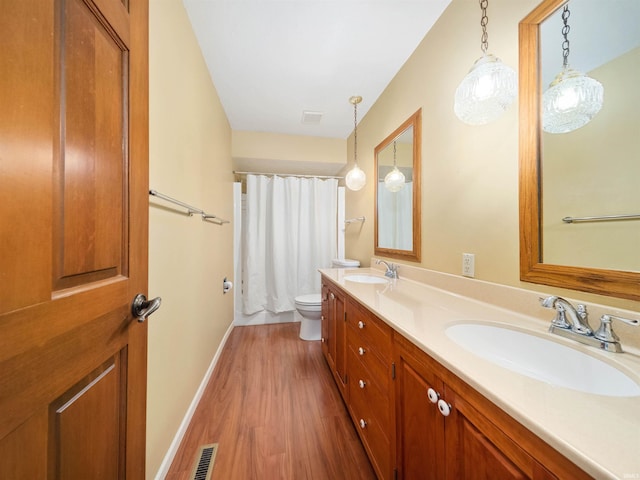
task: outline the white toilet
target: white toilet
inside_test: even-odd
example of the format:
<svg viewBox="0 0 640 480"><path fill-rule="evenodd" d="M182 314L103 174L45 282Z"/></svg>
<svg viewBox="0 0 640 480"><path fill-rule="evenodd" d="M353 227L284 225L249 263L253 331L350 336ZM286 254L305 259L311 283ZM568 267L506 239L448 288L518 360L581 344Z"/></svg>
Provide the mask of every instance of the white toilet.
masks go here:
<svg viewBox="0 0 640 480"><path fill-rule="evenodd" d="M321 340L321 308L322 302L320 293L308 294L295 297L295 301L296 311L294 315L301 323L299 337L304 340ZM359 268L360 264L358 260L342 259L334 259L332 262L332 268Z"/></svg>

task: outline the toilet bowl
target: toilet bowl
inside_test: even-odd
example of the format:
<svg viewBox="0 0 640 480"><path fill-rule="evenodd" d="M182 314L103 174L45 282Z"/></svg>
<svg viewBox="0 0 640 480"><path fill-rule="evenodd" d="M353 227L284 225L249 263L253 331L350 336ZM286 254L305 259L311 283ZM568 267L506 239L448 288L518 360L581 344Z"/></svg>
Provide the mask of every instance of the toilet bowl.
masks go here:
<svg viewBox="0 0 640 480"><path fill-rule="evenodd" d="M293 316L301 322L299 337L304 340L321 340L321 310L322 302L320 293L308 294L295 297L295 303L296 311ZM332 268L359 268L359 261L347 259L334 259L332 262Z"/></svg>
<svg viewBox="0 0 640 480"><path fill-rule="evenodd" d="M300 316L299 320L301 322L299 335L302 340L320 340L321 336L321 294L308 294L295 297L296 314Z"/></svg>

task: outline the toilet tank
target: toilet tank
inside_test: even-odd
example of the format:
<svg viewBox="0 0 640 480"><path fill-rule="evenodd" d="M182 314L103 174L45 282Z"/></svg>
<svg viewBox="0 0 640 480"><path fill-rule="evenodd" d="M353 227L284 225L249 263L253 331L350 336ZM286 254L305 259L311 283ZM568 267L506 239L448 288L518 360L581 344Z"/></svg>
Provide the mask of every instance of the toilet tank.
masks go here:
<svg viewBox="0 0 640 480"><path fill-rule="evenodd" d="M335 268L359 268L360 264L361 263L357 260L347 259L336 259L332 260L332 267Z"/></svg>

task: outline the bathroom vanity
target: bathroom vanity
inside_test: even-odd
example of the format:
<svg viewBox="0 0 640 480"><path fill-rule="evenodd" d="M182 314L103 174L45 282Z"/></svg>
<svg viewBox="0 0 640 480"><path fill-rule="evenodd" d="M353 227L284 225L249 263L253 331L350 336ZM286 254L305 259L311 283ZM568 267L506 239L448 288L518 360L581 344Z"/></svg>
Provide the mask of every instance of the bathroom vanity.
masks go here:
<svg viewBox="0 0 640 480"><path fill-rule="evenodd" d="M625 398L603 397L556 387L506 370L474 355L456 345L445 333L447 327L463 321L500 323L506 325L515 318L519 326L537 328L543 336L546 327L528 317L416 281L385 279L379 269L359 270L359 275L350 277L349 271L322 270L323 306L322 318L323 350L366 451L379 479L457 479L461 478L540 479L620 478L627 474L640 474L640 461L637 457L640 435L634 432L627 440L632 443L623 447L616 441L617 457L610 457L607 464L596 458L583 458L600 449L604 458L611 453L609 446L597 446L611 438L605 426L627 408L635 423L627 428L635 428L639 420L638 397ZM382 279L379 283L361 283L368 275ZM637 374L637 357L633 358L631 368ZM605 416L591 426L594 417ZM607 440L600 438L607 431Z"/></svg>

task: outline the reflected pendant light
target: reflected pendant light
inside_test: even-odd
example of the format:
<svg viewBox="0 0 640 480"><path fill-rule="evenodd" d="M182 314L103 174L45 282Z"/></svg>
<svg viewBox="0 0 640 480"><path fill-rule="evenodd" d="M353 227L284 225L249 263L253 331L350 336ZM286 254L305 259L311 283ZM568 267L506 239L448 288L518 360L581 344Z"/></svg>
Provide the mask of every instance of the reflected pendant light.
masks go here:
<svg viewBox="0 0 640 480"><path fill-rule="evenodd" d="M460 120L469 125L484 125L498 118L516 98L517 90L517 81L515 71L502 63L500 59L492 54L487 54L488 44L488 35L487 30L488 18L486 12L489 0L479 0L482 14L481 23L482 28L481 47L483 54L473 65L469 72L463 79L456 90L454 100L454 111Z"/></svg>
<svg viewBox="0 0 640 480"><path fill-rule="evenodd" d="M601 83L583 73L571 68L568 63L569 49L568 34L570 30L568 23L570 12L566 4L562 13L563 26L562 31L564 39L562 44L563 52L563 65L562 69L543 94L543 110L542 115L543 131L550 133L567 133L575 130L587 124L602 109L603 99L603 87Z"/></svg>
<svg viewBox="0 0 640 480"><path fill-rule="evenodd" d="M345 181L347 188L354 191L360 190L366 184L366 177L365 172L358 167L357 162L357 106L362 100L362 96L353 96L349 98L349 102L354 105L354 167L346 174Z"/></svg>
<svg viewBox="0 0 640 480"><path fill-rule="evenodd" d="M386 175L384 180L385 188L391 192L398 192L404 187L405 183L405 177L403 173L398 169L396 161L396 140L393 143L393 169Z"/></svg>

